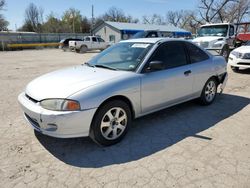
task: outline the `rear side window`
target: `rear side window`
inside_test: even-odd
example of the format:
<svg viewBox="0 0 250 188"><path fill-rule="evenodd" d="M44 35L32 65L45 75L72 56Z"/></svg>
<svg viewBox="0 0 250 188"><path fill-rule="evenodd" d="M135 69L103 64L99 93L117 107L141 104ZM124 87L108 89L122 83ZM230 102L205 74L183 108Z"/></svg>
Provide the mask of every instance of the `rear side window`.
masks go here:
<svg viewBox="0 0 250 188"><path fill-rule="evenodd" d="M90 38L88 37L86 37L84 41L90 41Z"/></svg>
<svg viewBox="0 0 250 188"><path fill-rule="evenodd" d="M98 38L98 41L101 42L105 42L102 38Z"/></svg>
<svg viewBox="0 0 250 188"><path fill-rule="evenodd" d="M186 42L186 44L189 54L191 63L195 63L207 60L208 58L209 60L209 56L202 50L194 45L190 43Z"/></svg>
<svg viewBox="0 0 250 188"><path fill-rule="evenodd" d="M160 46L159 47L153 55L150 61L160 61L164 62L165 68L166 69L182 66L187 64L186 54L183 43L182 42L178 42L172 41L174 42L167 42L163 44Z"/></svg>

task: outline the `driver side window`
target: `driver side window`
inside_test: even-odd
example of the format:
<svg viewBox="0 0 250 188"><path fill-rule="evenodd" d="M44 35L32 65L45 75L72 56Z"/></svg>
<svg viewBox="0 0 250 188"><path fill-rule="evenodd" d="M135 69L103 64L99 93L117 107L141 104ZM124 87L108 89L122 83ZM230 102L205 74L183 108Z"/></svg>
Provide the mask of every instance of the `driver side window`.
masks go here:
<svg viewBox="0 0 250 188"><path fill-rule="evenodd" d="M187 64L187 61L185 49L183 43L178 41L171 41L160 45L151 58L149 62L155 61L159 61L163 62L164 66L164 69L168 69L177 67L182 66Z"/></svg>

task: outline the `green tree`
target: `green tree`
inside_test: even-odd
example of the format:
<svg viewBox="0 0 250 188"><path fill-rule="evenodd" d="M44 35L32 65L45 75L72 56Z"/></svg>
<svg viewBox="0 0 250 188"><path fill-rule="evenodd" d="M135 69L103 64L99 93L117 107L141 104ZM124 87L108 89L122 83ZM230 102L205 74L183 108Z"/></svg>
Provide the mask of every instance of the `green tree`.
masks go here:
<svg viewBox="0 0 250 188"><path fill-rule="evenodd" d="M71 8L67 10L63 13L62 19L63 25L64 23L67 27L65 28L65 32L67 32L80 33L82 30L82 15L81 15L79 10L72 8Z"/></svg>
<svg viewBox="0 0 250 188"><path fill-rule="evenodd" d="M3 30L7 30L8 29L7 26L9 25L8 21L6 21L4 17L1 13L2 10L3 12L4 8L4 7L6 4L5 0L0 0L0 31Z"/></svg>
<svg viewBox="0 0 250 188"><path fill-rule="evenodd" d="M64 32L64 28L63 24L61 20L55 16L53 12L52 12L47 16L46 21L43 25L43 31L47 33L59 33Z"/></svg>

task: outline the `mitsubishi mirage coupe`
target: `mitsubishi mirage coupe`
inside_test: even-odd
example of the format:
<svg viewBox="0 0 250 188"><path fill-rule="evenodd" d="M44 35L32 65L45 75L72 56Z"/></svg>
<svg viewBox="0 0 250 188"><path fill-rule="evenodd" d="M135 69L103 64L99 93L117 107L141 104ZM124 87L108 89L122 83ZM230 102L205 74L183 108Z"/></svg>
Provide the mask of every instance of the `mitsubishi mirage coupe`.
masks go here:
<svg viewBox="0 0 250 188"><path fill-rule="evenodd" d="M210 55L210 53L191 42L177 39L149 38L142 39L133 39L120 42L105 50L91 60L81 65L75 66L49 73L37 78L29 83L24 92L17 97L24 113L24 117L35 130L41 133L49 136L62 138L83 137L89 136L96 142L105 146L114 144L120 141L128 131L133 119L137 118L162 109L197 98L204 105L209 105L215 100L217 92L217 87L221 92L225 86L227 79L226 61L223 57Z"/></svg>

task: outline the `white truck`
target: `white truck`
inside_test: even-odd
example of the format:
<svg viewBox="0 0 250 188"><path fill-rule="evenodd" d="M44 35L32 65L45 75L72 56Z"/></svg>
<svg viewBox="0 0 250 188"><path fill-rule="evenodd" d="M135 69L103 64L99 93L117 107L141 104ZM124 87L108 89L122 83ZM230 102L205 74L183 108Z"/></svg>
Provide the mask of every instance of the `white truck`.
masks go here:
<svg viewBox="0 0 250 188"><path fill-rule="evenodd" d="M72 50L74 50L79 53L83 53L88 51L91 50L103 50L109 47L110 45L110 43L106 42L101 38L97 36L87 36L85 37L84 37L83 41L70 41L69 44L69 48Z"/></svg>
<svg viewBox="0 0 250 188"><path fill-rule="evenodd" d="M230 50L234 48L235 47L236 31L237 27L233 24L227 23L217 23L215 24L210 24L202 25L198 31L198 33L197 38L193 39L193 42L202 47L210 51L210 50L215 51L220 55L224 56L227 59L229 56Z"/></svg>

